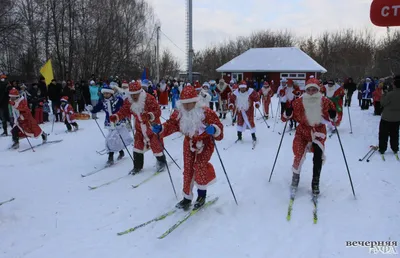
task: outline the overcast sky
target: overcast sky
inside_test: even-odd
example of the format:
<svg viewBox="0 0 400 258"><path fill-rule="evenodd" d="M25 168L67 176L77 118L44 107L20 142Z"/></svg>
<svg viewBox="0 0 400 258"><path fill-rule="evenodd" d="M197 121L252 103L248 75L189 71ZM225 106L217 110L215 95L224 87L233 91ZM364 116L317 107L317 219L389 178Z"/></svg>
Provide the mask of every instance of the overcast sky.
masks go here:
<svg viewBox="0 0 400 258"><path fill-rule="evenodd" d="M370 22L369 11L372 0L193 0L193 43L195 51L199 50L210 44L217 44L226 40L248 35L253 31L267 29L278 30L287 29L299 36L318 35L327 30L332 31L343 28L367 29L373 32L378 38L386 35L386 28L380 28L375 26ZM173 44L161 33L161 48L169 48L175 56L179 58L182 64L181 68L185 70L186 66L185 52L186 48L186 0L148 0L152 5L157 16L161 22L161 31L179 47Z"/></svg>

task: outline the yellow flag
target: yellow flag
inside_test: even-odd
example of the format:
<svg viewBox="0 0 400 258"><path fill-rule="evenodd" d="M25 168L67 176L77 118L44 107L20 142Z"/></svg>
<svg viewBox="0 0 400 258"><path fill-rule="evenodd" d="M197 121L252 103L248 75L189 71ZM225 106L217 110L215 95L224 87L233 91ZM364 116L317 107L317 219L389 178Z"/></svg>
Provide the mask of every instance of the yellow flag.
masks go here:
<svg viewBox="0 0 400 258"><path fill-rule="evenodd" d="M46 86L48 86L54 78L52 66L51 60L50 58L40 70L40 72L43 76L45 78Z"/></svg>

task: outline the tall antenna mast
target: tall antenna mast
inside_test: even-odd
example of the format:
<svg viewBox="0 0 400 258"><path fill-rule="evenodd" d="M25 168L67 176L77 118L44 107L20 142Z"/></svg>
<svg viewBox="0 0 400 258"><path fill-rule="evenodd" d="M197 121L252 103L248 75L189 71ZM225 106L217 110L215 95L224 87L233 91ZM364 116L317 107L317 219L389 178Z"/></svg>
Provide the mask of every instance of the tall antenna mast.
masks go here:
<svg viewBox="0 0 400 258"><path fill-rule="evenodd" d="M193 19L192 4L192 0L187 0L187 12L186 16L187 20L187 64L188 78L191 83L193 79L193 66L192 68L193 62L193 53L194 55L193 46Z"/></svg>

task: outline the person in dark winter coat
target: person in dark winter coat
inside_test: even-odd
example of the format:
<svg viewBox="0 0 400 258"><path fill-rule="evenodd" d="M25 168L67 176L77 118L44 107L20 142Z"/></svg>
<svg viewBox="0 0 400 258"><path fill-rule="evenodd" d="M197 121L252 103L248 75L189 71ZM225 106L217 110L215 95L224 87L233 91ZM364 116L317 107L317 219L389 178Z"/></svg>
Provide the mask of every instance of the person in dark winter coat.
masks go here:
<svg viewBox="0 0 400 258"><path fill-rule="evenodd" d="M390 144L392 151L396 154L398 154L399 148L399 136L400 114L400 75L395 77L393 84L393 91L389 92L384 92L380 103L383 110L380 123L379 130L379 151L382 155L386 152L388 143L388 139L390 138Z"/></svg>
<svg viewBox="0 0 400 258"><path fill-rule="evenodd" d="M344 105L345 107L348 106L350 107L351 105L352 96L355 90L356 92L357 88L357 85L354 83L352 78L348 78L347 82L345 83L344 84L344 89L346 92L346 97Z"/></svg>
<svg viewBox="0 0 400 258"><path fill-rule="evenodd" d="M56 81L54 78L48 86L48 97L51 102L51 106L53 114L54 115L56 120L54 121L58 122L62 120L60 108L61 102L60 100L62 96L61 97L62 90L62 86L60 83L56 83Z"/></svg>
<svg viewBox="0 0 400 258"><path fill-rule="evenodd" d="M8 106L9 99L8 92L8 83L6 80L7 77L5 75L1 75L0 84L0 118L2 122L3 131L2 136L7 136L8 134L7 128L7 124L10 120L10 118Z"/></svg>

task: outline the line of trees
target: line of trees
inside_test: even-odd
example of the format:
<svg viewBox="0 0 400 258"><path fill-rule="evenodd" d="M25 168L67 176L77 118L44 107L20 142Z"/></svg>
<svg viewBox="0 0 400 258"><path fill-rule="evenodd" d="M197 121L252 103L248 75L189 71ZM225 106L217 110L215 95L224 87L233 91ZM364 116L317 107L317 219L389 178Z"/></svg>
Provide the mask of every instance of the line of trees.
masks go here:
<svg viewBox="0 0 400 258"><path fill-rule="evenodd" d="M152 7L144 0L1 0L2 6L0 13L0 70L16 78L24 80L32 80L38 78L40 68L48 58L52 58L54 72L57 79L88 79L92 74L103 77L117 75L121 78L135 78L140 77L144 67L150 67L153 74L155 65L156 19ZM161 75L175 73L179 68L170 51L166 50L161 57L163 69Z"/></svg>
<svg viewBox="0 0 400 258"><path fill-rule="evenodd" d="M388 33L387 37L377 40L371 32L349 29L333 32L326 32L316 37L311 36L302 38L298 37L287 31L275 31L269 30L256 32L246 37L239 37L236 39L228 41L222 44L209 46L202 50L196 52L193 66L194 71L199 72L206 78L216 78L221 75L215 69L251 48L282 47L288 47L297 46L329 71L323 76L330 78L341 78L352 77L357 80L369 76L385 77L395 74L400 74L400 31L398 30Z"/></svg>

